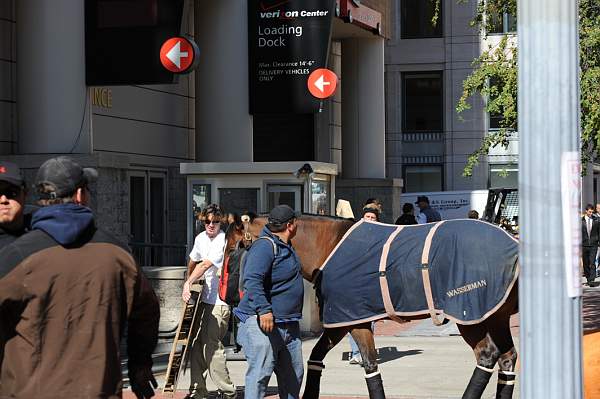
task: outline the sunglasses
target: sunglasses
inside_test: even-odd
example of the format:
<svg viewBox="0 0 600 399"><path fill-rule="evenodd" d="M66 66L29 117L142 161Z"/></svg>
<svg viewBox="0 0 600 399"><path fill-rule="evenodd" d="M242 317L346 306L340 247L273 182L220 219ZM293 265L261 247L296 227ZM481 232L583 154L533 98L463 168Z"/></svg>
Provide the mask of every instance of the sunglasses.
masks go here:
<svg viewBox="0 0 600 399"><path fill-rule="evenodd" d="M0 190L0 197L2 196L6 196L6 198L10 200L15 199L21 194L21 190L17 188L6 188L8 189L4 189Z"/></svg>
<svg viewBox="0 0 600 399"><path fill-rule="evenodd" d="M203 224L208 225L206 226L213 224L211 225L216 225L220 224L220 221L214 221L216 220L209 221L207 220L203 222L205 223Z"/></svg>

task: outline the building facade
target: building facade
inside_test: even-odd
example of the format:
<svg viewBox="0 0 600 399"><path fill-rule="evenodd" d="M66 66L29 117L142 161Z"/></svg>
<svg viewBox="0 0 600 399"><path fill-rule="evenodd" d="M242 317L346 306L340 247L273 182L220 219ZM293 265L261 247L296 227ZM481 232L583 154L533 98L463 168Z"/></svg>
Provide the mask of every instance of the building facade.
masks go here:
<svg viewBox="0 0 600 399"><path fill-rule="evenodd" d="M518 149L514 144L507 150L496 150L475 169L471 178L461 176L468 157L478 148L486 131L494 128L494 122L483 110L484 102L479 98L471 98L472 108L459 115L455 110L462 93L462 83L472 71L472 62L480 53L486 41L477 29L470 26L469 22L475 14L475 2L460 4L454 1L442 1L437 24L431 23L434 14L433 1L403 0L393 4L394 30L386 48L387 174L391 176L404 178L405 192L483 189L492 186L513 186L517 184L516 174ZM509 30L488 35L487 41L496 41L496 35L511 34ZM500 180L496 172L500 169L508 170L507 176Z"/></svg>
<svg viewBox="0 0 600 399"><path fill-rule="evenodd" d="M323 163L330 166L317 167L332 172L327 204L339 196L350 199L356 207L368 197L381 196L389 206L386 217L389 222L399 213L393 199L402 189L399 181L385 178L385 118L384 59L385 41L392 31L389 0L336 0L327 66L338 74L340 85L334 97L324 101L321 112L313 114L250 115L248 95L248 1L226 0L215 2L180 0L159 0L114 2L102 0L42 2L31 0L0 0L0 157L20 164L31 183L38 167L52 155L68 154L85 166L99 168L100 180L93 188L93 207L101 224L137 249L142 263L150 265L184 261L190 230L191 198L188 176L181 173L182 164L197 163L225 164L274 162ZM195 72L177 76L172 83L150 84L136 82L149 76L151 65L130 66L122 47L146 60L146 43L129 42L129 36L138 38L153 25L160 24L165 7L174 9L182 16L176 33L194 37L200 48L201 62ZM261 195L254 211L265 212L272 204ZM211 200L219 203L221 191L217 187ZM303 205L311 202L301 200L299 210L312 211ZM99 67L90 67L90 56ZM114 6L124 7L119 14Z"/></svg>
<svg viewBox="0 0 600 399"><path fill-rule="evenodd" d="M489 132L499 128L498 115L489 115L484 109L484 100L479 97L470 98L471 108L458 115L456 108L463 91L463 82L473 70L472 63L488 46L495 46L504 35L516 42L516 18L508 14L496 16L489 32L485 34L469 24L476 12L476 2L442 1L437 24L432 23L434 1L403 0L392 3L391 15L393 19L391 36L386 45L386 177L403 179L405 192L467 190L518 186L518 131L510 134L508 148L496 147L491 149L488 156L483 158L470 177L463 177L463 171L470 154L480 147L483 137ZM598 164L590 165L583 180L582 203L599 202Z"/></svg>

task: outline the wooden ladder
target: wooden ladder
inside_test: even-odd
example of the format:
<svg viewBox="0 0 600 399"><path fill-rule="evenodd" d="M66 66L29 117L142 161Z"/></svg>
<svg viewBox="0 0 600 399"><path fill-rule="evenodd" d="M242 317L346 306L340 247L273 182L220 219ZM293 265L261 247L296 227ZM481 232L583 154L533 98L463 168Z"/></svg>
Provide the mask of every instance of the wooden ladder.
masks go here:
<svg viewBox="0 0 600 399"><path fill-rule="evenodd" d="M165 379L165 384L163 388L163 393L170 393L172 397L175 394L180 373L185 366L186 356L188 352L188 348L193 342L192 330L199 306L200 302L200 294L203 287L199 284L193 284L190 290L192 291L192 297L188 303L184 303L181 318L175 336L169 358Z"/></svg>

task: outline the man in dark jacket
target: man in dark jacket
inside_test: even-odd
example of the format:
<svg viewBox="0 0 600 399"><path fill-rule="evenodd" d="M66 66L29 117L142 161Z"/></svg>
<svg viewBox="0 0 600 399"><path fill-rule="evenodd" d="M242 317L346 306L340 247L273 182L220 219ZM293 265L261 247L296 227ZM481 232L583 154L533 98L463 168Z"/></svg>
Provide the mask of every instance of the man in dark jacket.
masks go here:
<svg viewBox="0 0 600 399"><path fill-rule="evenodd" d="M20 170L17 165L4 161L0 161L0 249L8 245L26 232L26 225L24 208L25 196L25 184Z"/></svg>
<svg viewBox="0 0 600 399"><path fill-rule="evenodd" d="M593 286L597 285L594 281L596 277L595 264L595 259L596 253L600 244L600 222L593 217L594 209L593 205L589 204L586 207L585 213L582 219L582 252L583 270L589 286Z"/></svg>
<svg viewBox="0 0 600 399"><path fill-rule="evenodd" d="M86 207L91 196L87 186L98 177L95 169L83 169L68 157L59 157L48 160L40 167L36 179L36 188L42 207L33 215L31 231L0 251L0 347L4 347L4 360L0 376L0 398L119 398L122 394L122 383L119 344L127 326L130 383L137 398L150 398L154 393L150 383L156 384L151 370L152 362L151 355L157 341L159 312L158 302L151 287L127 249L108 233L97 228L91 210Z"/></svg>
<svg viewBox="0 0 600 399"><path fill-rule="evenodd" d="M414 215L414 206L410 203L404 203L402 209L403 214L396 220L395 224L398 225L413 225L417 224L417 221Z"/></svg>
<svg viewBox="0 0 600 399"><path fill-rule="evenodd" d="M418 224L422 224L434 222L441 221L441 217L438 211L430 207L429 200L427 196L418 196L417 201L414 203L418 205L420 212L417 217Z"/></svg>
<svg viewBox="0 0 600 399"><path fill-rule="evenodd" d="M299 215L286 205L279 205L270 212L268 222L261 234L262 239L256 240L248 253L243 274L243 282L244 296L234 313L240 320L238 340L244 349L248 365L245 381L245 399L263 399L271 376L274 370L277 374L279 398L298 398L303 378L303 365L299 323L302 316L303 296L303 284L300 261L291 244L291 239L295 236L297 228L296 221Z"/></svg>

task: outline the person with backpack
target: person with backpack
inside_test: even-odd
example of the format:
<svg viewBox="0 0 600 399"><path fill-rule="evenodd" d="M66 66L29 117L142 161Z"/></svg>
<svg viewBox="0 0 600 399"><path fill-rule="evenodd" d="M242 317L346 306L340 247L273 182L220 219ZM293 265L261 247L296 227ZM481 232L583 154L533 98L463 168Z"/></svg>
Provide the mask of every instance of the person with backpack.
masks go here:
<svg viewBox="0 0 600 399"><path fill-rule="evenodd" d="M249 251L244 264L242 282L243 296L238 307L234 308L234 313L240 321L238 340L244 350L248 366L245 378L245 399L264 399L270 378L275 370L277 377L279 398L299 398L304 373L299 323L302 313L304 289L300 261L291 243L297 231L297 219L300 215L286 205L279 205L272 209L269 215L267 224L261 233L261 237L267 237L254 242Z"/></svg>
<svg viewBox="0 0 600 399"><path fill-rule="evenodd" d="M236 389L230 377L226 362L224 348L221 340L227 332L230 315L230 306L218 297L219 281L219 275L223 264L225 241L225 235L220 226L224 215L220 207L214 203L202 210L200 217L204 224L206 230L196 236L193 248L189 256L188 270L191 270L183 288L182 299L187 303L191 297L190 285L203 276L205 280L194 324L191 331L190 338L192 343L190 356L191 372L189 393L185 399L209 397L206 385L206 371L224 398L236 398Z"/></svg>

